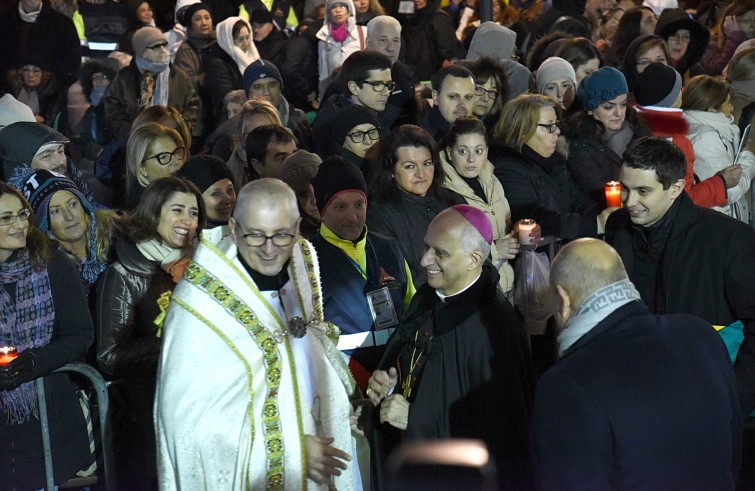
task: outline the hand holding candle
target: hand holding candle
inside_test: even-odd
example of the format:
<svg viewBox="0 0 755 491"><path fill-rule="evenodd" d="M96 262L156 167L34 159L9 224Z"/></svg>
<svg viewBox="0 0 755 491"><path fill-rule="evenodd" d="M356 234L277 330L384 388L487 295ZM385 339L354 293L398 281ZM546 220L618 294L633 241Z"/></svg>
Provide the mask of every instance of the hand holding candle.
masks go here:
<svg viewBox="0 0 755 491"><path fill-rule="evenodd" d="M537 225L534 219L521 219L519 222L519 240L520 244L525 245L531 245L532 241L530 237L530 233L534 230Z"/></svg>
<svg viewBox="0 0 755 491"><path fill-rule="evenodd" d="M621 186L620 182L616 181L610 181L605 184L605 192L607 207L622 207L621 196Z"/></svg>
<svg viewBox="0 0 755 491"><path fill-rule="evenodd" d="M17 351L15 347L9 347L5 346L0 348L0 366L6 366L18 356Z"/></svg>

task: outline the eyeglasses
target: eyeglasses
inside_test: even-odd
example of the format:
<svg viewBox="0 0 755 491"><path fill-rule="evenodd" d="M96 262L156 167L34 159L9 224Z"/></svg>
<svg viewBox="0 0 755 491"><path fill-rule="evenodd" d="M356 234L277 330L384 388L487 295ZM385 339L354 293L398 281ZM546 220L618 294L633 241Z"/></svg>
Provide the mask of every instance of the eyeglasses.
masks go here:
<svg viewBox="0 0 755 491"><path fill-rule="evenodd" d="M487 94L488 98L493 99L497 98L498 92L498 91L494 89L486 89L482 86L476 86L475 89L475 95L481 97L486 94Z"/></svg>
<svg viewBox="0 0 755 491"><path fill-rule="evenodd" d="M156 45L147 47L147 49L151 50L156 51L163 49L167 49L168 45L168 43L166 42L162 42L157 44Z"/></svg>
<svg viewBox="0 0 755 491"><path fill-rule="evenodd" d="M691 35L673 35L668 37L668 42L689 43L691 39Z"/></svg>
<svg viewBox="0 0 755 491"><path fill-rule="evenodd" d="M239 224L238 228L247 246L254 247L261 247L265 245L268 240L271 240L274 246L279 247L286 247L292 244L296 238L296 234L288 233L278 233L270 236L257 232L245 233ZM238 221L234 223L238 225Z"/></svg>
<svg viewBox="0 0 755 491"><path fill-rule="evenodd" d="M0 216L0 226L9 226L15 223L18 218L23 222L26 222L29 218L32 212L28 209L21 209L17 215L8 215Z"/></svg>
<svg viewBox="0 0 755 491"><path fill-rule="evenodd" d="M560 121L555 121L557 122L546 124L538 123L537 126L545 128L550 134L556 133L556 131L560 129Z"/></svg>
<svg viewBox="0 0 755 491"><path fill-rule="evenodd" d="M373 128L367 131L354 131L346 134L350 138L353 143L358 144L364 142L365 135L369 136L370 140L374 141L379 139L380 132L380 128Z"/></svg>
<svg viewBox="0 0 755 491"><path fill-rule="evenodd" d="M145 158L144 161L152 159L157 159L158 163L162 165L168 165L172 160L174 156L178 159L183 159L185 155L185 147L178 147L172 152L162 152L152 156Z"/></svg>
<svg viewBox="0 0 755 491"><path fill-rule="evenodd" d="M361 83L370 85L375 92L382 92L386 87L390 92L396 87L396 83L392 81L386 82L378 81L374 81L363 80Z"/></svg>

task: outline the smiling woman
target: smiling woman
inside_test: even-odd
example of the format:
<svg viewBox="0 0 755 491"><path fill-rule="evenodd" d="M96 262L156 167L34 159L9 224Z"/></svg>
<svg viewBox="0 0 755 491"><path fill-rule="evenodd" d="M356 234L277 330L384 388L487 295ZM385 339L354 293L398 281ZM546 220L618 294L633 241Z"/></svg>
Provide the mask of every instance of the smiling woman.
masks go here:
<svg viewBox="0 0 755 491"><path fill-rule="evenodd" d="M173 290L192 254L197 242L197 232L205 226L206 218L202 195L196 187L186 180L174 177L166 177L153 181L145 190L136 208L123 219L123 235L116 243L117 261L108 267L98 284L97 341L97 359L101 369L105 374L122 382L115 389L118 393L114 409L116 416L114 438L122 457L118 474L126 479L123 484L132 489L147 489L156 478L154 433L151 415L157 367L161 344L155 321L161 313L161 303Z"/></svg>

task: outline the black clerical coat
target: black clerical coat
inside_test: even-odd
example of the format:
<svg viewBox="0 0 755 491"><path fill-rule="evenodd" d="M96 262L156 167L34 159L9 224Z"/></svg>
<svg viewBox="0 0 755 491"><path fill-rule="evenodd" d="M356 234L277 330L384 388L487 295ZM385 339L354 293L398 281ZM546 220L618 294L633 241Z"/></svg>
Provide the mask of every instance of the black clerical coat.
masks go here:
<svg viewBox="0 0 755 491"><path fill-rule="evenodd" d="M389 340L381 366L385 370L395 366L399 377L395 392L402 393L402 385L415 361L407 429L401 438L412 440L455 438L471 438L483 440L493 455L503 488L524 489L530 477L530 417L534 393L534 374L525 331L513 307L497 289L498 272L487 262L480 278L466 291L441 301L434 290L425 284L414 297L402 323Z"/></svg>

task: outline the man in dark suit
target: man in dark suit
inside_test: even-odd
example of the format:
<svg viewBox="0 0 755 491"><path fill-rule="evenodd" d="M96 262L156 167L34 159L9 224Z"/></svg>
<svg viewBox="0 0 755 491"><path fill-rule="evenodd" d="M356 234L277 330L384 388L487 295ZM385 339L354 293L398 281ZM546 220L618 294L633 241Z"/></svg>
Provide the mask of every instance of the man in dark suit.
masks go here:
<svg viewBox="0 0 755 491"><path fill-rule="evenodd" d="M652 316L628 278L618 254L608 245L595 239L579 239L562 248L552 264L550 282L560 301L556 319L562 330L558 338L561 360L540 378L535 400L534 431L539 488L543 490L656 489L715 490L734 489L741 457L741 421L733 369L722 341L710 324L696 317L683 314Z"/></svg>
<svg viewBox="0 0 755 491"><path fill-rule="evenodd" d="M743 416L755 411L755 271L755 231L746 224L715 211L698 207L684 191L685 160L682 151L674 144L662 138L646 137L638 140L629 146L623 156L620 177L624 208L611 214L606 225L606 241L614 247L622 258L629 278L634 284L652 314L684 313L698 316L719 329L726 326L744 325L744 340L737 355L735 367Z"/></svg>

